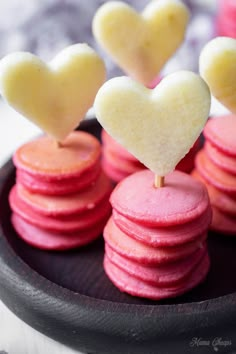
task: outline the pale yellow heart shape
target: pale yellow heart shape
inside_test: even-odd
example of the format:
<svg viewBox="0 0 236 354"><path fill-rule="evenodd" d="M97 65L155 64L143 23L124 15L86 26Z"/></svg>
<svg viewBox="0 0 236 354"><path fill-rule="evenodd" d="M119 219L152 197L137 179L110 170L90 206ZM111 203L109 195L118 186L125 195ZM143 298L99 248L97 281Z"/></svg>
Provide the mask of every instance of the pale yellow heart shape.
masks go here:
<svg viewBox="0 0 236 354"><path fill-rule="evenodd" d="M184 39L189 16L186 6L181 3L174 0L159 0L150 2L140 16L133 8L123 2L113 1L108 2L99 8L93 20L93 32L96 39L107 52L111 55L113 59L129 76L146 85L150 83L158 74L168 59L173 55Z"/></svg>
<svg viewBox="0 0 236 354"><path fill-rule="evenodd" d="M213 95L224 105L231 111L236 115L236 40L231 38L225 37L219 37L214 39L207 44L202 51L200 57L200 72L201 74L208 84Z"/></svg>
<svg viewBox="0 0 236 354"><path fill-rule="evenodd" d="M2 59L0 63L0 87L1 93L6 100L12 107L37 125L49 135L59 141L65 138L80 122L84 117L88 109L93 105L94 99L99 88L105 80L106 75L104 62L96 53L95 51L85 44L77 44L66 48L57 55L48 65L43 62L37 57L29 53L21 52L11 54Z"/></svg>
<svg viewBox="0 0 236 354"><path fill-rule="evenodd" d="M185 155L189 150L200 134L207 120L210 108L210 93L208 87L200 76L191 72L182 71L167 76L154 90L150 90L126 77L115 78L105 83L99 90L95 100L95 110L97 118L107 132L153 172L160 176L164 176L173 170L177 164Z"/></svg>

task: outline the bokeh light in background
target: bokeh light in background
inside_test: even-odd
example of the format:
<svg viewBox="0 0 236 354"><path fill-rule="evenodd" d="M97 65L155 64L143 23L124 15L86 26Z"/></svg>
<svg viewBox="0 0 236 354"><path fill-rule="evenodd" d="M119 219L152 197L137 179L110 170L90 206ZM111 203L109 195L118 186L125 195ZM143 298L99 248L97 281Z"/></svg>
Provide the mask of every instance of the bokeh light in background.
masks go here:
<svg viewBox="0 0 236 354"><path fill-rule="evenodd" d="M96 43L91 32L91 21L96 10L100 5L107 1L95 0L85 1L81 0L8 0L6 1L0 1L0 57L1 57L12 51L20 50L29 51L37 54L43 59L47 60L63 48L73 43L86 42L99 51L105 57L109 75L109 77L121 74L119 70L105 55ZM216 6L217 0L186 0L185 2L190 9L192 14L191 23L187 35L187 41L178 52L174 59L171 60L166 67L164 73L168 73L180 69L198 70L198 55L203 45L214 36L214 29ZM140 11L150 1L146 0L127 0L125 2L130 4Z"/></svg>

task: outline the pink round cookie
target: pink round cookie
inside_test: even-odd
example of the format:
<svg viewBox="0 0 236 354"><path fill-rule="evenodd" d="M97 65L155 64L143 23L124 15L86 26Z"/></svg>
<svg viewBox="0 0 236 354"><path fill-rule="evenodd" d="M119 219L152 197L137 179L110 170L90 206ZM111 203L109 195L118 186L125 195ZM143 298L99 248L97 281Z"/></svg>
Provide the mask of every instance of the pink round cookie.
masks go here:
<svg viewBox="0 0 236 354"><path fill-rule="evenodd" d="M49 250L62 251L79 247L86 245L98 238L101 234L103 229L106 222L106 219L100 221L95 227L81 231L72 233L68 235L63 233L57 232L52 233L52 232L42 228L39 228L26 221L17 214L13 213L12 216L12 223L14 227L20 238L21 238L27 243L34 247L44 250Z"/></svg>
<svg viewBox="0 0 236 354"><path fill-rule="evenodd" d="M108 149L114 153L114 154L119 156L124 159L133 162L138 162L138 160L121 145L115 140L103 129L101 135L101 137L104 149Z"/></svg>
<svg viewBox="0 0 236 354"><path fill-rule="evenodd" d="M62 215L71 215L81 213L87 211L91 211L99 205L103 200L108 198L112 190L111 182L104 173L101 173L97 180L90 186L84 190L80 192L72 194L66 195L44 195L36 193L33 193L18 183L16 189L17 187L17 193L20 199L32 209L33 211L43 215L49 215L53 216Z"/></svg>
<svg viewBox="0 0 236 354"><path fill-rule="evenodd" d="M97 178L101 170L100 163L101 151L101 147L99 142L96 138L89 134L84 132L73 132L66 138L61 147L56 146L55 142L51 138L44 136L21 146L14 155L13 160L17 170L17 181L33 192L52 195L67 194L79 191L93 183Z"/></svg>
<svg viewBox="0 0 236 354"><path fill-rule="evenodd" d="M106 245L105 249L106 255L110 262L117 266L117 267L126 272L130 275L142 281L155 286L163 287L168 286L172 286L179 283L188 276L197 265L202 259L207 252L206 245L199 249L190 257L185 258L175 262L162 265L154 266L148 266L140 264L122 256Z"/></svg>
<svg viewBox="0 0 236 354"><path fill-rule="evenodd" d="M114 182L117 183L121 181L122 180L127 177L127 173L125 173L122 171L111 166L103 157L102 162L102 166L103 170L108 177Z"/></svg>
<svg viewBox="0 0 236 354"><path fill-rule="evenodd" d="M197 240L183 244L179 246L165 247L161 247L155 248L144 244L130 237L119 229L111 218L110 218L105 228L103 233L105 241L113 250L122 256L135 261L142 264L156 264L172 262L186 257L194 253L198 249L203 246L203 244L207 237L207 233L206 232L199 236Z"/></svg>
<svg viewBox="0 0 236 354"><path fill-rule="evenodd" d="M166 176L165 181L165 186L162 188L154 188L154 175L151 171L145 170L136 173L128 177L119 183L113 191L110 199L113 208L120 214L138 223L148 226L156 226L166 227L183 224L191 221L197 218L205 212L209 205L209 200L207 191L203 184L197 181L190 176L182 172L176 171Z"/></svg>
<svg viewBox="0 0 236 354"><path fill-rule="evenodd" d="M63 216L59 215L53 217L49 215L44 215L34 211L31 207L26 204L19 196L17 192L16 186L14 186L11 191L9 197L9 201L11 208L15 214L19 215L20 217L38 227L53 231L67 232L69 233L75 231L83 230L91 228L99 222L99 220L108 219L111 209L109 202L105 200L99 205L95 209L86 211L76 214Z"/></svg>
<svg viewBox="0 0 236 354"><path fill-rule="evenodd" d="M144 169L145 169L145 166L138 162L140 161L136 160L138 161L130 161L117 155L109 150L110 149L104 149L103 152L103 157L112 168L119 170L127 174L128 175Z"/></svg>
<svg viewBox="0 0 236 354"><path fill-rule="evenodd" d="M203 282L206 277L209 270L210 264L209 258L207 253L203 259L189 275L189 276L184 279L182 283L164 288L151 285L136 278L130 275L115 265L105 256L104 263L104 268L107 275L114 284L120 291L125 292L131 295L135 296L142 297L154 300L159 300L178 296L190 290L195 287L202 282Z"/></svg>
<svg viewBox="0 0 236 354"><path fill-rule="evenodd" d="M210 228L215 231L216 231L225 235L234 236L236 236L236 220L235 216L233 217L224 213L218 209L214 207L213 208L213 216L212 223Z"/></svg>
<svg viewBox="0 0 236 354"><path fill-rule="evenodd" d="M41 176L41 179L49 181L57 181L61 179L66 179L77 178L86 171L91 171L99 160L101 155L101 147L99 142L93 135L80 131L73 132L66 138L61 147L56 146L55 141L49 137L43 136L21 146L16 152L13 158L15 165L17 169L25 171L39 179Z"/></svg>
<svg viewBox="0 0 236 354"><path fill-rule="evenodd" d="M99 236L111 212L111 207L109 203L109 196L112 188L111 183L105 174L101 172L101 145L95 137L87 133L81 131L72 133L63 141L62 146L57 146L55 142L48 137L41 137L20 147L14 155L14 160L17 170L17 177L16 184L12 189L9 196L9 200L13 215L12 219L14 227L22 239L38 248L55 250L68 249L85 245Z"/></svg>
<svg viewBox="0 0 236 354"><path fill-rule="evenodd" d="M210 184L221 191L225 193L228 193L233 196L236 196L236 180L235 176L224 171L218 167L209 159L204 150L203 148L197 155L196 158L195 163L196 169L201 176Z"/></svg>
<svg viewBox="0 0 236 354"><path fill-rule="evenodd" d="M118 213L117 211L113 210L113 220L118 227L125 233L129 236L143 243L152 247L162 247L175 246L190 242L198 239L199 235L200 235L206 232L211 222L212 217L212 213L210 205L207 210L201 215L197 218L185 224L167 227L152 227L143 225L133 221Z"/></svg>
<svg viewBox="0 0 236 354"><path fill-rule="evenodd" d="M224 153L232 156L236 157L236 141L235 137L236 125L236 120L234 115L230 114L231 115L220 116L220 117L209 119L204 129L204 135L207 140L214 146Z"/></svg>
<svg viewBox="0 0 236 354"><path fill-rule="evenodd" d="M227 172L231 174L236 175L236 156L234 157L227 155L219 150L208 141L206 141L204 145L204 150L208 158L217 166Z"/></svg>
<svg viewBox="0 0 236 354"><path fill-rule="evenodd" d="M96 180L101 172L100 162L97 162L90 171L90 169L81 174L77 177L61 179L55 180L54 181L43 178L41 176L33 175L23 170L17 170L16 175L16 179L17 183L22 184L26 188L30 190L31 192L36 193L48 195L65 195L79 192L87 188L93 184Z"/></svg>
<svg viewBox="0 0 236 354"><path fill-rule="evenodd" d="M236 215L236 197L232 197L228 194L226 194L222 192L208 183L197 171L197 170L192 171L192 176L196 178L205 184L206 188L207 188L210 199L211 205L222 211L224 213L231 215L235 217Z"/></svg>

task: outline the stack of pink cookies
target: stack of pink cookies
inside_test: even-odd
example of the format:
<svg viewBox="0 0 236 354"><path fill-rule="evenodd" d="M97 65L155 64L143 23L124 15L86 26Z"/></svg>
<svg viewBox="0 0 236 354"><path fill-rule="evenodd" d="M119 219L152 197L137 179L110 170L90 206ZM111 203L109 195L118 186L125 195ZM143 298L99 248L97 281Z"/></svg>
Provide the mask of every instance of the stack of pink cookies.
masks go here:
<svg viewBox="0 0 236 354"><path fill-rule="evenodd" d="M236 38L236 4L235 0L219 0L217 24L217 31L219 36L226 36L234 38Z"/></svg>
<svg viewBox="0 0 236 354"><path fill-rule="evenodd" d="M102 165L105 172L110 178L113 182L118 182L122 180L131 174L146 168L145 166L140 162L130 153L118 143L103 129L102 132L102 138L103 150Z"/></svg>
<svg viewBox="0 0 236 354"><path fill-rule="evenodd" d="M63 141L63 146L59 148L51 138L43 137L21 146L14 155L14 163L17 169L16 184L11 190L9 198L12 211L12 222L15 229L22 239L34 246L42 249L57 250L63 250L81 246L87 244L97 238L101 233L110 214L109 196L111 191L111 183L102 171L100 162L101 152L100 143L91 135L84 132L73 132Z"/></svg>
<svg viewBox="0 0 236 354"><path fill-rule="evenodd" d="M236 118L232 115L228 115L209 120L204 130L204 134L206 141L203 149L198 154L196 158L196 167L192 175L204 182L208 190L213 211L213 218L211 228L212 229L221 233L232 235L236 235L236 141L235 137L236 127Z"/></svg>
<svg viewBox="0 0 236 354"><path fill-rule="evenodd" d="M209 269L209 261L206 243L207 230L211 220L211 210L207 190L203 185L186 174L176 171L166 177L164 188L153 188L153 173L147 170L131 175L117 185L111 196L111 202L113 209L113 213L104 230L105 246L104 268L109 278L119 289L132 295L158 300L164 298L177 296L191 289L204 280Z"/></svg>
<svg viewBox="0 0 236 354"><path fill-rule="evenodd" d="M145 166L130 153L117 142L104 130L102 130L103 156L102 161L102 165L104 170L111 180L117 183L133 173L137 172L146 168ZM176 169L184 172L189 173L193 170L194 166L194 160L196 155L199 150L200 146L200 139L198 139L190 150L188 154L180 161L176 168Z"/></svg>

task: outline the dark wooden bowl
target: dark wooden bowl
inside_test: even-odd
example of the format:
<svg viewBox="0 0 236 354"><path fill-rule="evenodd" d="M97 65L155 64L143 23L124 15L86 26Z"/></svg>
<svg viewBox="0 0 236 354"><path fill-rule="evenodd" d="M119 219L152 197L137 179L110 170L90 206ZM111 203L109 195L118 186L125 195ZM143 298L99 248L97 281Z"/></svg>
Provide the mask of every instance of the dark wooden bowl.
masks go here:
<svg viewBox="0 0 236 354"><path fill-rule="evenodd" d="M233 353L236 349L236 239L210 234L209 245L211 260L211 270L205 282L187 294L174 299L156 302L132 297L118 291L107 278L103 270L103 242L102 238L91 245L77 250L58 253L41 251L33 248L18 238L10 222L10 210L8 202L8 193L14 182L15 170L10 160L0 171L0 296L3 302L20 318L39 331L61 342L86 353L119 354L206 353L217 351L221 353ZM95 120L83 122L81 128L99 137L101 128ZM215 341L214 338L221 338L221 345Z"/></svg>

